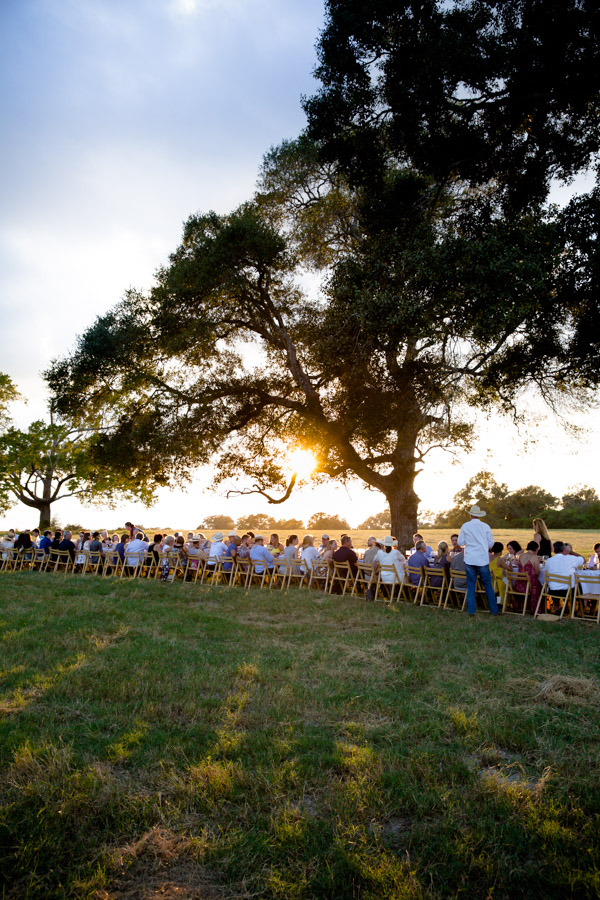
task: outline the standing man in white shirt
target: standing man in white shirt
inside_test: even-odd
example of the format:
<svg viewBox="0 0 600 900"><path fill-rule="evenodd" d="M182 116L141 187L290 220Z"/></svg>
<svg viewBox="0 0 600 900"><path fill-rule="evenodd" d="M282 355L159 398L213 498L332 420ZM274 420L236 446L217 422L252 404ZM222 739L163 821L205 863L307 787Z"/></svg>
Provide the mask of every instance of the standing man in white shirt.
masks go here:
<svg viewBox="0 0 600 900"><path fill-rule="evenodd" d="M497 601L492 584L489 563L489 552L495 542L490 527L480 520L487 514L476 505L469 511L470 521L463 524L458 537L458 544L464 546L464 558L467 586L466 604L469 616L474 617L476 610L475 592L478 574L485 591L491 615L498 615L498 608Z"/></svg>

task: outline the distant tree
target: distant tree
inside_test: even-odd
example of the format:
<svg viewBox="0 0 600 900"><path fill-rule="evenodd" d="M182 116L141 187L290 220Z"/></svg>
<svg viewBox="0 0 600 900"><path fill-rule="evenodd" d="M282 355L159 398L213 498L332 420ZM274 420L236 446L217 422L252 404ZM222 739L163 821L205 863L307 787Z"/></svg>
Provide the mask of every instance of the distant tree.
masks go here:
<svg viewBox="0 0 600 900"><path fill-rule="evenodd" d="M358 526L359 529L374 530L382 530L391 529L391 513L389 508L367 518L363 523Z"/></svg>
<svg viewBox="0 0 600 900"><path fill-rule="evenodd" d="M302 520L292 518L290 519L286 519L274 520L271 527L275 530L287 531L300 530L304 529L304 524Z"/></svg>
<svg viewBox="0 0 600 900"><path fill-rule="evenodd" d="M6 510L16 501L38 511L40 529L47 528L52 519L52 505L67 497L76 497L88 504L98 499L112 506L118 498L139 499L148 504L154 497L153 489L147 488L145 476L132 468L103 465L100 457L93 458L92 450L99 436L92 428L75 426L64 420L55 421L53 416L49 423L40 420L33 422L25 431L10 426L0 436L0 509Z"/></svg>
<svg viewBox="0 0 600 900"><path fill-rule="evenodd" d="M232 517L220 514L212 515L206 516L202 523L197 527L200 529L205 529L214 531L228 529L230 530L234 528L234 520Z"/></svg>
<svg viewBox="0 0 600 900"><path fill-rule="evenodd" d="M309 520L307 524L308 530L346 530L350 530L350 526L346 520L336 515L322 512L316 512Z"/></svg>
<svg viewBox="0 0 600 900"><path fill-rule="evenodd" d="M274 527L274 519L266 514L262 513L252 514L240 517L237 521L236 526L237 530L250 530L254 532L268 530Z"/></svg>
<svg viewBox="0 0 600 900"><path fill-rule="evenodd" d="M587 507L594 503L598 503L600 499L593 487L579 485L571 488L562 498L563 509L567 509L574 508L579 509Z"/></svg>
<svg viewBox="0 0 600 900"><path fill-rule="evenodd" d="M511 492L505 483L498 483L491 472L482 470L470 479L465 486L454 496L455 506L437 516L435 525L456 527L468 518L470 509L474 503L486 511L486 522L493 526L529 527L533 517L541 516L557 502L557 498L539 486L531 485Z"/></svg>
<svg viewBox="0 0 600 900"><path fill-rule="evenodd" d="M19 398L20 395L10 377L4 373L0 373L0 427L4 427L8 425L10 421L9 408L10 404Z"/></svg>
<svg viewBox="0 0 600 900"><path fill-rule="evenodd" d="M545 511L556 505L558 498L535 484L509 492L503 500L498 503L496 509L499 514L512 524L521 519L529 519L529 525L534 517L541 517Z"/></svg>

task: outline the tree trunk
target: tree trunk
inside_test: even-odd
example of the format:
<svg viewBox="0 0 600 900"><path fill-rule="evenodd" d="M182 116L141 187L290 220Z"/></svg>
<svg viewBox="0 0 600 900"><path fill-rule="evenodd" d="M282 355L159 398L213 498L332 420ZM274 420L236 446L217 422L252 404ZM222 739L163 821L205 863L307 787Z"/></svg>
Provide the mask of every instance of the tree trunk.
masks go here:
<svg viewBox="0 0 600 900"><path fill-rule="evenodd" d="M413 546L413 535L417 528L417 512L420 499L414 490L414 480L415 474L414 470L403 473L395 472L393 478L393 482L386 494L390 509L392 526L391 531L392 535L398 539L398 549L403 553Z"/></svg>
<svg viewBox="0 0 600 900"><path fill-rule="evenodd" d="M36 507L39 509L40 515L38 527L42 533L49 527L51 519L51 505L50 501L40 500Z"/></svg>

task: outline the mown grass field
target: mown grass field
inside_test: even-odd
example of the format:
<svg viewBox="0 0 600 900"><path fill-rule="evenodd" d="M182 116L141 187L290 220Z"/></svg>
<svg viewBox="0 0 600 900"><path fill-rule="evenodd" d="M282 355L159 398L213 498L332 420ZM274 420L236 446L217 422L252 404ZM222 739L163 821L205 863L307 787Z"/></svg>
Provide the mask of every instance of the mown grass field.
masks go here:
<svg viewBox="0 0 600 900"><path fill-rule="evenodd" d="M600 892L600 629L575 622L545 623L507 616L499 619L397 605L393 607L308 592L275 593L22 573L0 576L1 674L0 715L0 870L5 898L433 898L597 897Z"/></svg>

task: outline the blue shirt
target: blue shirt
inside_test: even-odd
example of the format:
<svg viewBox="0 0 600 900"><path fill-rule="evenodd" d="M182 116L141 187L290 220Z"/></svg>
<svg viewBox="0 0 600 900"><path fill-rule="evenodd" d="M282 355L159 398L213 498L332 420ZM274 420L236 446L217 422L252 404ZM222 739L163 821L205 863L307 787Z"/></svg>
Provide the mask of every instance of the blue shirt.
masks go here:
<svg viewBox="0 0 600 900"><path fill-rule="evenodd" d="M255 545L250 552L250 558L258 562L263 561L266 563L268 569L274 569L274 564L272 555L263 545ZM262 574L264 567L263 565L257 565L256 570L257 574Z"/></svg>
<svg viewBox="0 0 600 900"><path fill-rule="evenodd" d="M423 569L425 567L429 567L429 561L426 555L422 551L417 551L411 555L407 563L410 567ZM414 573L409 573L409 578L412 584L418 585L420 582L421 576Z"/></svg>
<svg viewBox="0 0 600 900"><path fill-rule="evenodd" d="M44 551L44 553L48 553L52 542L51 538L46 537L42 537L39 543L39 549Z"/></svg>

